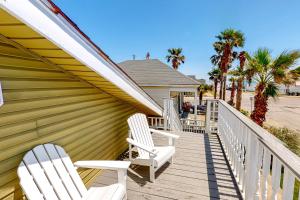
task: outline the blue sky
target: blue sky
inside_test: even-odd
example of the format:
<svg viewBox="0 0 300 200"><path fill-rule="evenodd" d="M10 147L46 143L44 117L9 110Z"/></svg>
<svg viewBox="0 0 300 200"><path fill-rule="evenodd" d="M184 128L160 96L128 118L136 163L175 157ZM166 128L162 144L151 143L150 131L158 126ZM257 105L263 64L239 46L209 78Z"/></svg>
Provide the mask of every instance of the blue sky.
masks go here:
<svg viewBox="0 0 300 200"><path fill-rule="evenodd" d="M147 51L151 53L151 58L157 58L166 62L165 56L168 48L179 47L183 48L183 53L186 57L186 63L180 67L180 71L186 74L194 74L199 78L207 78L207 72L211 69L210 56L214 54L212 43L216 40L215 37L219 32L226 28L233 28L241 30L246 35L246 41L244 49L251 53L260 47L267 47L271 49L274 55L276 55L284 50L300 49L300 0L294 0L182 0L84 0L79 1L69 0L53 0L79 27L117 63L125 60L132 59L132 55L135 54L137 59L144 59Z"/></svg>

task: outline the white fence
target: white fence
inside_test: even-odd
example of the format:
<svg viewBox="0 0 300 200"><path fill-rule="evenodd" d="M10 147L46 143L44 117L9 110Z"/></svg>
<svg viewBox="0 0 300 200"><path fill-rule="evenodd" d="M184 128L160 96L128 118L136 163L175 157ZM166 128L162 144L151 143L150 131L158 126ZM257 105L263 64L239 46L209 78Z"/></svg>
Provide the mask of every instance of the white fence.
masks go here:
<svg viewBox="0 0 300 200"><path fill-rule="evenodd" d="M218 134L227 157L230 163L231 167L240 189L245 199L284 199L282 200L300 199L300 194L294 194L294 186L296 178L299 182L300 176L300 158L289 150L276 138L264 129L257 125L248 118L223 101L219 101L218 108ZM283 183L281 188L281 180L283 177Z"/></svg>
<svg viewBox="0 0 300 200"><path fill-rule="evenodd" d="M164 129L164 118L162 117L148 117L148 121L150 129L151 128L160 129Z"/></svg>
<svg viewBox="0 0 300 200"><path fill-rule="evenodd" d="M206 107L205 124L206 133L215 133L217 132L218 114L218 106L219 102L218 100L210 99L212 100L207 100Z"/></svg>
<svg viewBox="0 0 300 200"><path fill-rule="evenodd" d="M181 121L182 126L182 130L186 132L203 133L205 133L205 122L201 120L185 119L180 119Z"/></svg>

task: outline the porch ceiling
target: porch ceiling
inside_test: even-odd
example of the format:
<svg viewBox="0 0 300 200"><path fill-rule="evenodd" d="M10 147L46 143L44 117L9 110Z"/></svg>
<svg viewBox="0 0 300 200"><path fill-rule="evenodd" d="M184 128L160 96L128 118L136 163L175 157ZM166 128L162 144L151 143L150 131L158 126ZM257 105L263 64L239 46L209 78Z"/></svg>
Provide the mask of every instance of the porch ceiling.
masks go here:
<svg viewBox="0 0 300 200"><path fill-rule="evenodd" d="M127 102L148 114L156 115L161 113L161 109L150 97L119 69L114 69L116 74L121 74L121 78L130 83L127 85L134 85L127 90L133 90L133 88L141 94L147 101L144 102L139 99L139 100L127 91L108 80L102 75L100 70L96 71L91 67L85 64L69 54L63 49L46 38L2 9L0 9L0 35L2 39L14 46L25 51L29 52L37 58L55 65L60 69L66 72L78 77L83 80L107 93ZM104 64L113 66L116 68L118 67L108 58L101 58L104 59ZM97 52L94 47L94 51L101 56L101 52Z"/></svg>

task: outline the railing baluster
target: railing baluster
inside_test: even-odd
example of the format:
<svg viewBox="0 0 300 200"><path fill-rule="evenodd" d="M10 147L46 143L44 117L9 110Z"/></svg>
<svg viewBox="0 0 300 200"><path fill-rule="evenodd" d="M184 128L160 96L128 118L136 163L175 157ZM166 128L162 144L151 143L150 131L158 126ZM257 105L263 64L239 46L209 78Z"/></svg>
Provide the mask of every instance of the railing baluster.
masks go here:
<svg viewBox="0 0 300 200"><path fill-rule="evenodd" d="M295 177L287 167L284 168L284 173L283 188L283 192L282 199L287 200L291 200L293 199L293 195L294 187Z"/></svg>
<svg viewBox="0 0 300 200"><path fill-rule="evenodd" d="M245 195L245 199L255 199L257 190L257 186L258 172L257 168L258 164L258 159L259 161L258 155L259 151L258 153L259 144L258 140L254 134L250 131L247 145L246 154L247 152L246 163L246 182Z"/></svg>
<svg viewBox="0 0 300 200"><path fill-rule="evenodd" d="M257 157L258 157L257 161L257 165L255 169L256 171L255 182L256 190L255 188L256 194L256 199L260 199L259 198L261 195L261 189L260 191L261 183L261 170L262 166L263 152L263 146L259 141L258 143L258 152Z"/></svg>
<svg viewBox="0 0 300 200"><path fill-rule="evenodd" d="M269 150L266 148L264 148L263 155L263 166L261 180L261 198L262 200L266 200L267 199L268 189L268 179L270 172L270 168L271 156Z"/></svg>
<svg viewBox="0 0 300 200"><path fill-rule="evenodd" d="M273 200L278 199L278 194L280 187L281 170L281 164L279 160L278 160L276 156L273 156L272 171L272 192L271 199Z"/></svg>

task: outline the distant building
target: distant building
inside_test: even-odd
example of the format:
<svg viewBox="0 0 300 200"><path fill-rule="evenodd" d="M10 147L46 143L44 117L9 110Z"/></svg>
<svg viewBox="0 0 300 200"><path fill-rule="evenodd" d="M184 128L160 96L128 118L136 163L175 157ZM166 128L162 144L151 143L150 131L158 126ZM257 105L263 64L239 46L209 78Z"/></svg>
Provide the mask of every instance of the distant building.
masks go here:
<svg viewBox="0 0 300 200"><path fill-rule="evenodd" d="M181 109L183 102L183 95L188 92L194 94L195 98L197 97L197 89L200 84L200 82L193 78L185 75L157 59L147 59L143 60L130 60L122 62L118 64L124 71L127 74L147 93L161 106L163 107L163 99L170 98L174 99L175 108Z"/></svg>

